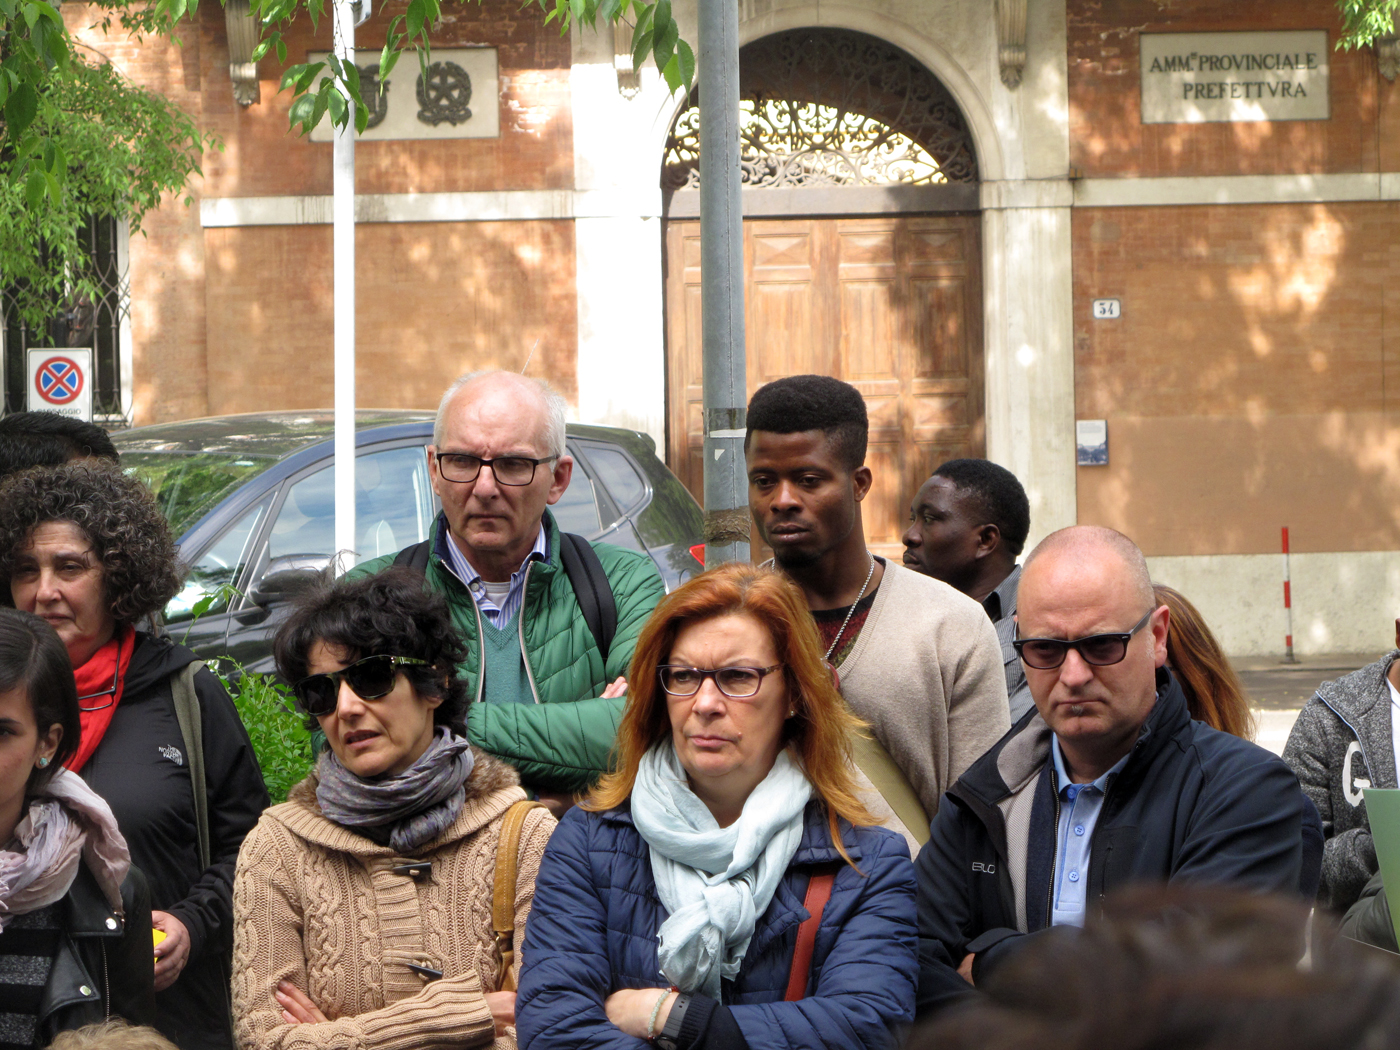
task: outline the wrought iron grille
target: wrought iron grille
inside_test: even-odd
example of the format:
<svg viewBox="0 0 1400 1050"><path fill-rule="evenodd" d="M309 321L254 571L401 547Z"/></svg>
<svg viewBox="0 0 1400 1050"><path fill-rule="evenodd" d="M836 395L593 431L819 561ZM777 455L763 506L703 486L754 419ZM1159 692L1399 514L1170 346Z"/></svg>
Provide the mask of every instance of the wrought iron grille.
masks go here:
<svg viewBox="0 0 1400 1050"><path fill-rule="evenodd" d="M741 149L742 183L752 187L795 187L905 184L976 183L978 174L973 140L958 105L937 78L905 52L876 38L849 30L807 29L778 33L747 45L740 51ZM664 190L699 187L699 87L678 116L668 142L663 171Z"/></svg>
<svg viewBox="0 0 1400 1050"><path fill-rule="evenodd" d="M120 264L118 220L108 217L91 219L81 232L88 247L92 276L101 293L96 300L75 294L55 302L52 319L43 331L24 325L13 308L14 287L0 287L0 315L4 332L4 395L3 414L27 409L27 351L32 348L61 347L85 347L93 349L93 421L107 427L129 425L123 409L121 382L121 331L130 314L130 290L128 276Z"/></svg>

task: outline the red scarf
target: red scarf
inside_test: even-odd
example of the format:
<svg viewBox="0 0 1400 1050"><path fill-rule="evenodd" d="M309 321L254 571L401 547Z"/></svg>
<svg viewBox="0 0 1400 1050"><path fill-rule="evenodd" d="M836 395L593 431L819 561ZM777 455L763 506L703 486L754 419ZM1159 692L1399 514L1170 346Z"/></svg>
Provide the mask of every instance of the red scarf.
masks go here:
<svg viewBox="0 0 1400 1050"><path fill-rule="evenodd" d="M75 773L79 772L103 739L122 696L126 676L134 648L134 626L128 625L117 629L115 635L74 672L80 709L81 736L77 753L64 764ZM99 708L95 710L85 710L89 707Z"/></svg>

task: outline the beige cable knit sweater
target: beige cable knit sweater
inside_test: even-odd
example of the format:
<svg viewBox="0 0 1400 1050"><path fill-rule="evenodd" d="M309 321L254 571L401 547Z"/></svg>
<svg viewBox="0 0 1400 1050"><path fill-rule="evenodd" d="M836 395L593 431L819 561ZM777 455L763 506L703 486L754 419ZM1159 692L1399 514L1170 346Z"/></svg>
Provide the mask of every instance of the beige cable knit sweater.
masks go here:
<svg viewBox="0 0 1400 1050"><path fill-rule="evenodd" d="M457 820L442 835L406 856L325 819L316 804L314 775L293 789L287 802L266 810L240 850L234 885L235 938L232 987L236 1037L241 1050L432 1050L495 1044L495 1050L514 1050L514 1034L497 1039L484 991L494 991L498 959L491 927L492 886L501 821L510 804L525 797L513 768L474 748L475 766L467 782L467 801ZM556 821L545 810L534 808L527 816L521 838L515 902L515 973L540 861ZM329 1020L314 1024L287 1025L272 992L283 978L305 992ZM419 881L390 869L420 859L432 862L431 874ZM443 978L429 982L408 968L409 962L442 971Z"/></svg>
<svg viewBox="0 0 1400 1050"><path fill-rule="evenodd" d="M1006 685L999 640L983 606L942 582L886 561L884 574L871 609L853 647L838 668L842 693L853 711L870 725L873 733L906 776L931 821L942 795L971 763L999 740L1010 727Z"/></svg>

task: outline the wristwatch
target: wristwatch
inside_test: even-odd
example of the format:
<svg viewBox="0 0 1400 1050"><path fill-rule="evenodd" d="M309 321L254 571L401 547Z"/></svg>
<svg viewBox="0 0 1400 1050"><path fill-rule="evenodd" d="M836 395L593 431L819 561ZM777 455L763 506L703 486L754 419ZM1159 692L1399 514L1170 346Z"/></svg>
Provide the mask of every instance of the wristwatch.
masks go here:
<svg viewBox="0 0 1400 1050"><path fill-rule="evenodd" d="M678 1050L679 1045L678 1039L684 1016L691 1000L689 996L684 994L679 994L673 1004L663 1029L654 1038L653 1043L662 1050Z"/></svg>

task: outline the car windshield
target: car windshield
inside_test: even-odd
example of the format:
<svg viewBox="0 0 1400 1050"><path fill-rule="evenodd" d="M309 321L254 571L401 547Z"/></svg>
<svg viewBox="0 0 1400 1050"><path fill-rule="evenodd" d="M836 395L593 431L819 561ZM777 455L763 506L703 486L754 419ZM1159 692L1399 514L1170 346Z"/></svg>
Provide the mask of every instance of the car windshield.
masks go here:
<svg viewBox="0 0 1400 1050"><path fill-rule="evenodd" d="M153 491L174 535L177 539L222 499L247 480L275 465L279 458L272 456L255 456L225 452L128 452L123 453L121 460L123 467L135 474Z"/></svg>

